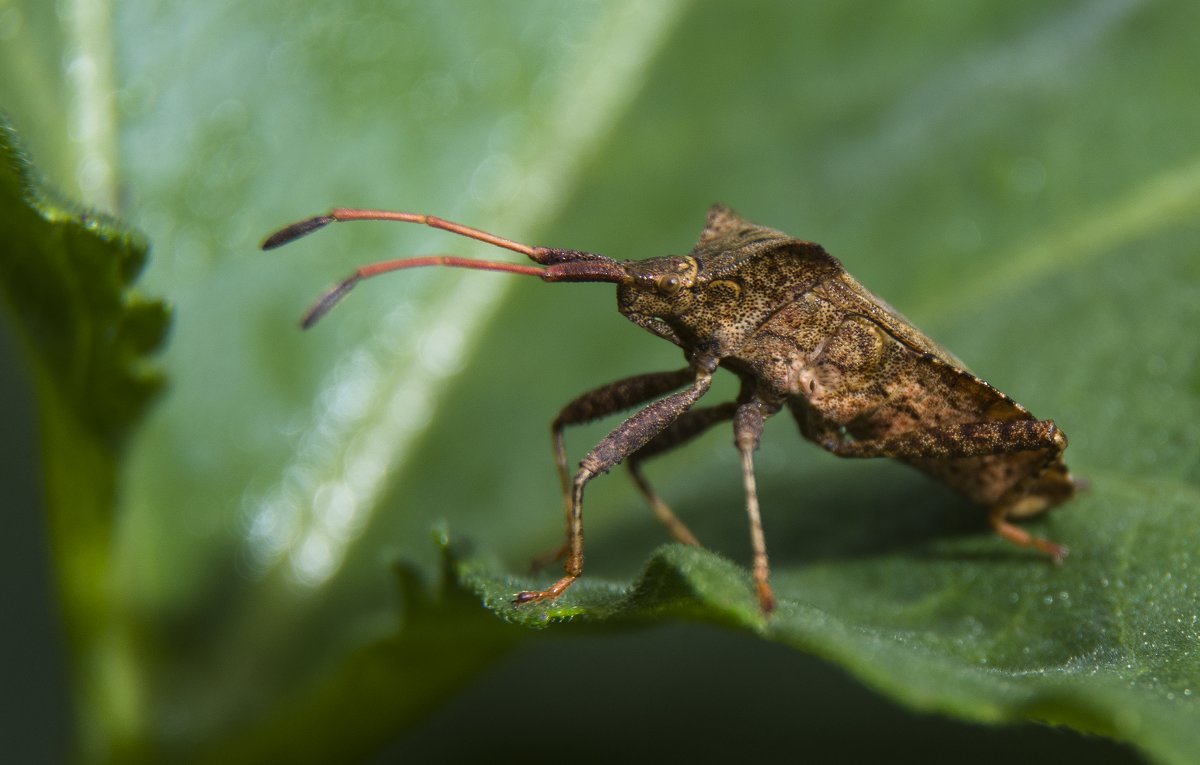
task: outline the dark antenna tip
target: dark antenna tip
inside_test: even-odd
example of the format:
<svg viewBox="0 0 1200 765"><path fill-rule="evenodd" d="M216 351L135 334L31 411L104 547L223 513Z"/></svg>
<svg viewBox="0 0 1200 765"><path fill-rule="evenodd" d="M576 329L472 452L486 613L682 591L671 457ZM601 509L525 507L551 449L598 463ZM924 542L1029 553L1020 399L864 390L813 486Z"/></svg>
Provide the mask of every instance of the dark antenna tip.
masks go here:
<svg viewBox="0 0 1200 765"><path fill-rule="evenodd" d="M335 221L334 217L330 215L321 215L294 223L279 230L264 240L261 246L262 250L271 250L286 244L311 233Z"/></svg>
<svg viewBox="0 0 1200 765"><path fill-rule="evenodd" d="M303 316L300 323L301 329L308 330L330 311L361 279L361 275L355 274L328 290Z"/></svg>

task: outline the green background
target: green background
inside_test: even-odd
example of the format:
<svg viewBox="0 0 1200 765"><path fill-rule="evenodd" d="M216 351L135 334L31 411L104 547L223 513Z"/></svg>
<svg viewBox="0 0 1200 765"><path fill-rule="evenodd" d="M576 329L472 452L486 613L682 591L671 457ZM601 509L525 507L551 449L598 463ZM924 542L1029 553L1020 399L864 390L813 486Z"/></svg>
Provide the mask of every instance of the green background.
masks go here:
<svg viewBox="0 0 1200 765"><path fill-rule="evenodd" d="M40 171L67 196L126 219L152 247L138 290L172 304L171 334L157 362L169 384L139 421L111 399L88 400L83 421L117 422L109 498L101 466L43 486L28 447L40 422L44 465L75 465L52 428L55 343L38 334L18 276L6 272L13 353L31 373L10 372L5 443L14 497L42 496L45 517L16 500L5 559L6 599L24 604L8 655L34 691L7 691L17 746L96 759L356 756L376 751L452 759L498 751L533 760L646 752L864 759L908 751L928 761L1133 759L1132 749L1043 727L974 729L926 713L984 722L1048 721L1130 741L1157 762L1191 762L1198 751L1197 466L1200 163L1195 6L1185 2L847 3L302 3L76 3L0 5L0 100ZM757 618L744 571L749 553L734 455L722 431L649 466L657 485L715 554L672 548L619 470L588 487L588 575L559 605L514 612L505 599L527 585L526 561L558 542L561 516L546 430L559 405L599 382L680 365L678 351L622 320L607 286L546 284L499 274L417 271L363 285L313 332L297 332L294 321L320 290L366 260L430 253L507 257L424 228L370 224L336 227L276 253L256 250L271 229L338 204L427 211L525 241L639 258L688 250L712 201L829 248L856 275L992 382L1070 434L1069 464L1095 488L1034 528L1073 548L1060 571L987 535L980 514L920 476L883 462L841 462L803 442L785 417L771 423L757 465L781 614L769 625ZM99 531L73 516L90 501L113 511ZM576 456L613 425L605 423L568 434ZM37 420L24 412L21 394L41 402Z"/></svg>

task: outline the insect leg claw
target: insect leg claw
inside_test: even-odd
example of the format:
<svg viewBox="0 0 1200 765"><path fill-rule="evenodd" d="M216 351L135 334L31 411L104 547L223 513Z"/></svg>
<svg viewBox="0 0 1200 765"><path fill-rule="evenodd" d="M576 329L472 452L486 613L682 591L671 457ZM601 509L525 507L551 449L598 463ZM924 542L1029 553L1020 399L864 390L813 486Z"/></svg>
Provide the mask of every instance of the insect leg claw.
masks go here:
<svg viewBox="0 0 1200 765"><path fill-rule="evenodd" d="M574 575L567 575L562 578L545 590L539 591L523 591L517 594L513 601L514 605L519 605L547 600L553 600L559 597L578 577Z"/></svg>

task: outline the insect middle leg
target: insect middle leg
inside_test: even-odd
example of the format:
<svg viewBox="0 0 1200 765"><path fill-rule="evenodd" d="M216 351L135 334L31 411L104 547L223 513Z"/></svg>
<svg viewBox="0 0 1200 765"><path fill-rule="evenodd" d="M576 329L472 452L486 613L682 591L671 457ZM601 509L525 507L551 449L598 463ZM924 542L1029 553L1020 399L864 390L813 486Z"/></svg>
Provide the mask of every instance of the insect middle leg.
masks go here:
<svg viewBox="0 0 1200 765"><path fill-rule="evenodd" d="M582 574L583 552L582 501L585 486L593 477L607 471L644 446L676 420L710 389L712 378L711 371L686 370L693 383L685 390L669 395L644 407L611 432L585 456L571 483L567 520L567 552L564 576L544 591L521 591L514 602L521 603L557 598ZM611 411L627 408L637 399L618 395L613 402ZM631 384L629 389L645 391L650 385L640 388L638 381L656 376L647 375L621 382ZM600 390L619 388L623 383L615 383Z"/></svg>
<svg viewBox="0 0 1200 765"><path fill-rule="evenodd" d="M750 526L753 557L752 573L761 610L767 615L776 608L776 600L769 582L769 564L759 506L753 464L753 453L758 448L766 419L778 411L779 407L770 405L753 398L738 404L734 419L735 444L741 456L744 489Z"/></svg>

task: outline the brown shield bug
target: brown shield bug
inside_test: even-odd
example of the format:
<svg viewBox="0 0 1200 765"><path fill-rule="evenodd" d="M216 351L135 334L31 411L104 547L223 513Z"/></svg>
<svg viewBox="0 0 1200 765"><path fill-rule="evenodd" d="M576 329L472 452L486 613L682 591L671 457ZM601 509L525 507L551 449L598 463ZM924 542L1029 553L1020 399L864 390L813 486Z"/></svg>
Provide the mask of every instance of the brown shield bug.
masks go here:
<svg viewBox="0 0 1200 765"><path fill-rule="evenodd" d="M593 389L564 406L552 424L553 444L567 508L566 544L553 557L566 557L564 576L544 590L518 593L517 604L557 598L583 573L583 490L591 479L624 461L653 510L681 542L697 544L696 539L647 483L639 467L646 458L676 448L719 422L732 421L735 445L740 454L753 551L753 577L762 611L775 609L752 462L766 419L787 407L804 437L841 457L891 457L917 468L983 506L996 533L1013 543L1038 549L1058 562L1067 554L1063 546L1034 536L1010 522L1042 512L1069 499L1078 488L1061 458L1068 441L1052 420L1041 420L979 377L858 282L820 246L750 222L722 205L712 207L698 242L688 255L625 261L575 250L529 246L429 215L343 208L286 227L265 240L263 249L273 249L336 221L383 220L424 224L524 254L535 266L435 255L366 265L330 290L303 316L302 327L311 327L362 279L405 268L440 265L532 275L548 282L609 282L617 285L618 310L632 322L682 348L687 364L683 369L634 376ZM563 437L564 428L641 406L588 453L571 475ZM736 401L697 408L718 367L732 371L742 383Z"/></svg>

